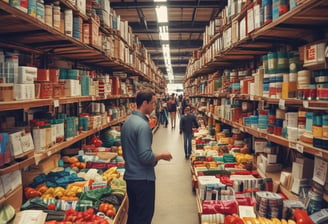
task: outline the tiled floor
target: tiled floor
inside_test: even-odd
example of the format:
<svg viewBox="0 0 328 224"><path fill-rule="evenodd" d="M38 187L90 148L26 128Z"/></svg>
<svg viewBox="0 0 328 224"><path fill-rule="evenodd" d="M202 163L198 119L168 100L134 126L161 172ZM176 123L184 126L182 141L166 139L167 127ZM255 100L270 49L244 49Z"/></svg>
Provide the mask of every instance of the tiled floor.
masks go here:
<svg viewBox="0 0 328 224"><path fill-rule="evenodd" d="M164 161L160 161L156 168L156 202L155 213L152 224L198 224L199 222L198 214L195 196L192 190L192 179L190 167L190 161L185 159L184 155L182 135L179 134L179 128L172 129L168 124L168 128L160 127L155 133L153 139L153 151L158 152L167 150L171 152L173 158L170 162Z"/></svg>

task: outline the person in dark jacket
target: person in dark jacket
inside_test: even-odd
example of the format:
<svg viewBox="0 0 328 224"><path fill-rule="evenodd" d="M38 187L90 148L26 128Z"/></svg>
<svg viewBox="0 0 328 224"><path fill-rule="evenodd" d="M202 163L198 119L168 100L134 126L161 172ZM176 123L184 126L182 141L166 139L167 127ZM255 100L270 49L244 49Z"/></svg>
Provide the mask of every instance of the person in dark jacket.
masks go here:
<svg viewBox="0 0 328 224"><path fill-rule="evenodd" d="M181 103L182 106L181 115L185 114L184 113L185 108L188 107L189 107L190 104L189 99L190 98L184 98L182 101L182 105Z"/></svg>
<svg viewBox="0 0 328 224"><path fill-rule="evenodd" d="M185 157L187 160L190 156L192 149L192 144L193 128L198 128L199 126L196 117L191 113L190 112L190 107L186 107L184 111L184 115L181 117L180 122L180 134L184 133L183 134L184 144Z"/></svg>

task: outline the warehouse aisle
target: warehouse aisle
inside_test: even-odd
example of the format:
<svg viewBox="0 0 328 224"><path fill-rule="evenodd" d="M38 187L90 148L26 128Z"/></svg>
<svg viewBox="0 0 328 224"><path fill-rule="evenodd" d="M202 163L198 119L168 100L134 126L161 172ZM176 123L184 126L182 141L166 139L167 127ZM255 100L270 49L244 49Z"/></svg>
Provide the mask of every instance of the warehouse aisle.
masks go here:
<svg viewBox="0 0 328 224"><path fill-rule="evenodd" d="M195 196L192 190L191 181L192 179L190 167L190 161L185 159L183 149L183 143L182 136L180 136L178 126L174 129L160 127L153 136L153 151L158 152L167 150L171 152L173 158L170 162L164 161L160 161L156 168L156 202L155 213L152 224L166 224L170 223L175 224L199 224L198 214Z"/></svg>

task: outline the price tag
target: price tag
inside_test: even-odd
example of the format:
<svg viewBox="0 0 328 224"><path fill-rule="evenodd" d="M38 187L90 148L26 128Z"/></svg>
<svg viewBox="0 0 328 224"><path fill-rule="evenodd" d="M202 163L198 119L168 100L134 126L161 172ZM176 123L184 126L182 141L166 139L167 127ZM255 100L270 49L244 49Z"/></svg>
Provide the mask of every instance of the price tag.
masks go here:
<svg viewBox="0 0 328 224"><path fill-rule="evenodd" d="M314 165L313 180L317 182L322 185L324 185L327 177L328 163L328 162L320 158L316 157L315 156Z"/></svg>
<svg viewBox="0 0 328 224"><path fill-rule="evenodd" d="M286 109L285 104L285 100L283 99L279 99L279 108L283 110L285 110Z"/></svg>
<svg viewBox="0 0 328 224"><path fill-rule="evenodd" d="M59 100L57 99L55 100L54 101L54 107L59 107Z"/></svg>
<svg viewBox="0 0 328 224"><path fill-rule="evenodd" d="M216 92L215 95L215 97L218 97L219 95L220 94Z"/></svg>
<svg viewBox="0 0 328 224"><path fill-rule="evenodd" d="M294 142L289 142L289 148L296 149L297 149L296 143Z"/></svg>
<svg viewBox="0 0 328 224"><path fill-rule="evenodd" d="M309 106L309 102L307 101L303 101L303 106L304 108L308 108Z"/></svg>
<svg viewBox="0 0 328 224"><path fill-rule="evenodd" d="M317 156L322 158L323 157L323 153L320 151L318 151L314 154Z"/></svg>
<svg viewBox="0 0 328 224"><path fill-rule="evenodd" d="M253 101L254 101L254 95L250 95L250 100Z"/></svg>
<svg viewBox="0 0 328 224"><path fill-rule="evenodd" d="M238 128L241 130L239 131L245 132L245 128L243 127Z"/></svg>
<svg viewBox="0 0 328 224"><path fill-rule="evenodd" d="M35 165L38 165L41 159L41 154L37 153L34 154L35 161Z"/></svg>
<svg viewBox="0 0 328 224"><path fill-rule="evenodd" d="M303 153L304 147L304 146L298 143L296 145L296 150L301 153Z"/></svg>
<svg viewBox="0 0 328 224"><path fill-rule="evenodd" d="M50 149L48 152L47 150L47 155L49 158L52 154Z"/></svg>

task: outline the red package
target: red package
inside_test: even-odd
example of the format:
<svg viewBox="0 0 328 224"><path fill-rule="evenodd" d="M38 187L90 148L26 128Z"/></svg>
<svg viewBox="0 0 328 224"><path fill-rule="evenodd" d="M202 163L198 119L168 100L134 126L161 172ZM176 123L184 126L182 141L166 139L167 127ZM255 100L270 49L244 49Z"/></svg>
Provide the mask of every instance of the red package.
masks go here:
<svg viewBox="0 0 328 224"><path fill-rule="evenodd" d="M254 206L256 204L256 200L254 198L240 195L236 195L236 198L238 205L247 206Z"/></svg>
<svg viewBox="0 0 328 224"><path fill-rule="evenodd" d="M229 200L222 201L206 200L202 202L202 206L203 210L202 214L214 214L218 213L226 215L233 214L237 214L238 212L238 206L236 201L227 201Z"/></svg>

